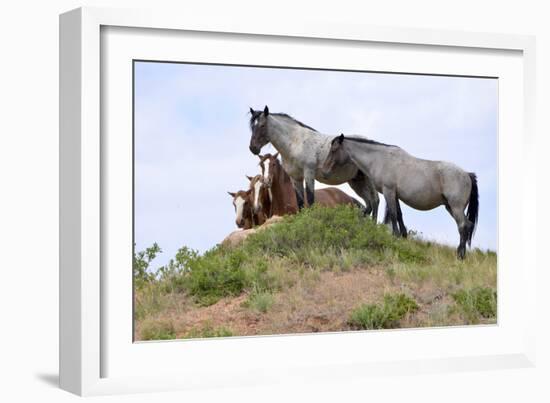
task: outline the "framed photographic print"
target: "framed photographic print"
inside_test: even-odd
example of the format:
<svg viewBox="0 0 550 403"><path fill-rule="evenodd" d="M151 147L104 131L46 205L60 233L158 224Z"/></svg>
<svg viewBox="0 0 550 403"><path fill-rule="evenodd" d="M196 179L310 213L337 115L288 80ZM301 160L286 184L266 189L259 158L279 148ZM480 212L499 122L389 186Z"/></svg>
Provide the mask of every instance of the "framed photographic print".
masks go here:
<svg viewBox="0 0 550 403"><path fill-rule="evenodd" d="M376 28L309 23L281 28L274 23L211 21L136 11L80 9L61 15L60 268L60 380L63 388L82 395L289 382L296 379L333 380L379 373L395 374L528 366L534 361L532 319L524 314L533 306L536 265L528 238L536 224L526 219L537 193L527 192L534 168L532 123L534 41L526 36Z"/></svg>

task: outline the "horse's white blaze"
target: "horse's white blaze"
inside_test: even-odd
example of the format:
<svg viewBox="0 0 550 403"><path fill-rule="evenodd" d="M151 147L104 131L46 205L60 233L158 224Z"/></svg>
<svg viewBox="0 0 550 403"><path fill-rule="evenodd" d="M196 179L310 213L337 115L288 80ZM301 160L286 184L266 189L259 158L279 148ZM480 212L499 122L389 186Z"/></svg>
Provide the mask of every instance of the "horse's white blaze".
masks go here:
<svg viewBox="0 0 550 403"><path fill-rule="evenodd" d="M259 195L261 187L261 185L260 181L257 181L254 186L254 206L256 209L259 205Z"/></svg>
<svg viewBox="0 0 550 403"><path fill-rule="evenodd" d="M264 180L266 180L266 182L269 178L269 165L270 167L269 161L270 163L269 159L267 159L263 161L264 173Z"/></svg>
<svg viewBox="0 0 550 403"><path fill-rule="evenodd" d="M236 213L236 221L239 222L242 220L243 216L243 210L245 202L245 200L240 196L239 196L235 199Z"/></svg>

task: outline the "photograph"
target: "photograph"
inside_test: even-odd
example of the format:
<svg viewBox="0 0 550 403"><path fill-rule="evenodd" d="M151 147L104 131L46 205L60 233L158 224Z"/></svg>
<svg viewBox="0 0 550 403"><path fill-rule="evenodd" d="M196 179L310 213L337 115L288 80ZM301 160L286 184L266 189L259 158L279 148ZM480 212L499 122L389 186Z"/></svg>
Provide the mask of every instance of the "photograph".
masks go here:
<svg viewBox="0 0 550 403"><path fill-rule="evenodd" d="M367 331L497 324L498 184L498 77L417 74L368 70L358 71L272 66L253 66L146 60L133 60L133 341Z"/></svg>

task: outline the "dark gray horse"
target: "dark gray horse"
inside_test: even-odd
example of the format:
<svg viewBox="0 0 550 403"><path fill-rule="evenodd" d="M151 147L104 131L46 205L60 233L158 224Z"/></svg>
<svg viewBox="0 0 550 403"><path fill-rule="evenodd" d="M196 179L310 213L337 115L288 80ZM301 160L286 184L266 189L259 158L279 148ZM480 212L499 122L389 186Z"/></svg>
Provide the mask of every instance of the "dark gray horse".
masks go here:
<svg viewBox="0 0 550 403"><path fill-rule="evenodd" d="M404 227L399 206L399 200L418 210L431 210L443 204L456 222L460 236L460 243L456 252L460 259L464 259L466 242L470 245L477 224L479 207L477 179L475 173L468 173L450 162L424 160L412 156L399 147L381 143L361 137L349 137L342 134L332 140L330 150L323 164L323 172L329 174L341 166L347 166L351 161L371 179L377 191L384 195L394 234L399 235L398 223ZM464 213L467 205L469 209Z"/></svg>
<svg viewBox="0 0 550 403"><path fill-rule="evenodd" d="M316 179L324 184L336 185L348 182L351 187L365 202L366 214L372 213L373 219L377 219L379 199L378 194L368 177L354 163L340 164L324 176L321 172L321 167L329 152L332 137L321 133L284 113L270 113L267 105L263 111L255 111L251 108L250 126L252 133L249 150L257 156L265 144L271 143L280 154L284 170L290 177L296 193L299 208L304 207L304 180L307 200L310 206L314 201L314 183Z"/></svg>

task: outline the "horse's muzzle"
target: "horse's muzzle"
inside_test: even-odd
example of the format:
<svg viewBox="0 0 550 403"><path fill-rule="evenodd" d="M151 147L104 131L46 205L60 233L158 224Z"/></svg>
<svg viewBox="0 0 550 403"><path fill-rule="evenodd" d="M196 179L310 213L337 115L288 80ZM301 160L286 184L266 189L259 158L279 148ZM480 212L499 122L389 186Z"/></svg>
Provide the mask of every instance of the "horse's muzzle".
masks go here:
<svg viewBox="0 0 550 403"><path fill-rule="evenodd" d="M252 145L250 145L249 148L252 154L257 155L260 153L260 149Z"/></svg>

